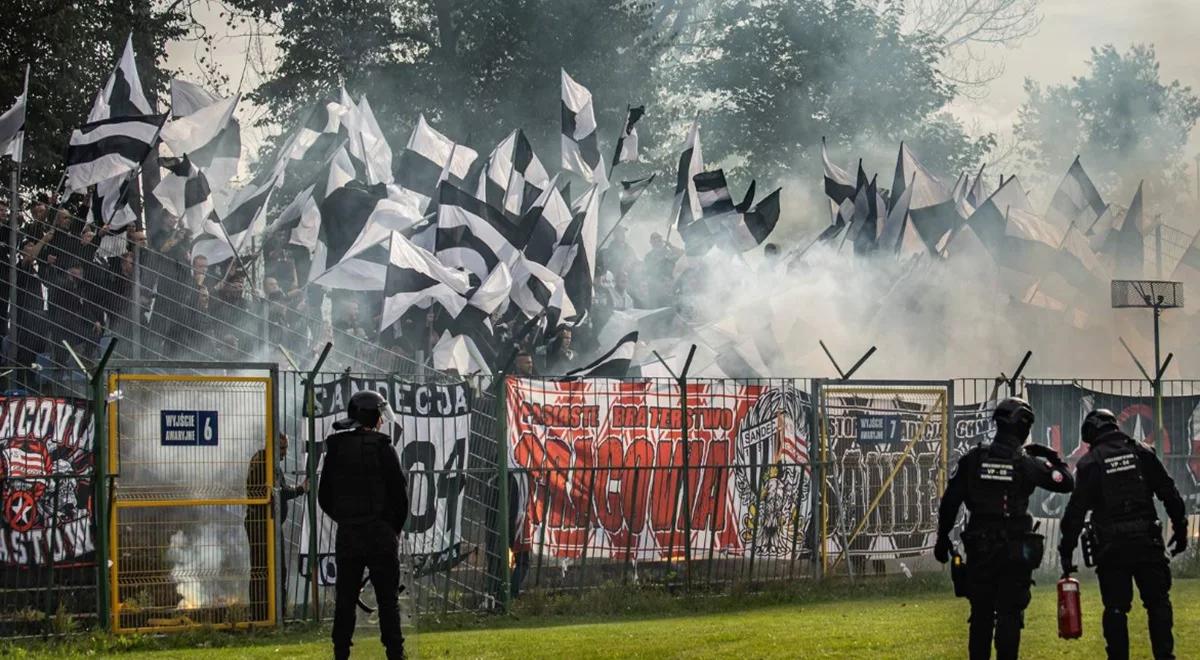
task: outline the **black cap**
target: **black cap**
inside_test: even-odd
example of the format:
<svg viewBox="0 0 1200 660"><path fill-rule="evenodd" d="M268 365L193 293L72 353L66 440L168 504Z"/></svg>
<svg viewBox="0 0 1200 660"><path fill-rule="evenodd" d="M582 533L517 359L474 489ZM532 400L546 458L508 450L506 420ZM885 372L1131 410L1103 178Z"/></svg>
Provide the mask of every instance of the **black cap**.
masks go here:
<svg viewBox="0 0 1200 660"><path fill-rule="evenodd" d="M384 398L377 392L370 390L364 390L353 394L347 405L347 417L334 422L333 428L339 430L345 430L362 427L373 428L377 425L387 404Z"/></svg>

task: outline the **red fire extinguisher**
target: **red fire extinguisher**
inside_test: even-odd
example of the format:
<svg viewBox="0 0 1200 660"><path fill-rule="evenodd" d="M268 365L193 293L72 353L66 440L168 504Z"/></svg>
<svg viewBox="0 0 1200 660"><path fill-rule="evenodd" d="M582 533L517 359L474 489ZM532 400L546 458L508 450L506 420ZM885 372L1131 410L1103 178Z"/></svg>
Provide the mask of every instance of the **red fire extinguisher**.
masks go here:
<svg viewBox="0 0 1200 660"><path fill-rule="evenodd" d="M1057 581L1058 608L1058 634L1061 639L1074 639L1082 637L1082 619L1080 601L1080 586L1077 580L1068 576Z"/></svg>

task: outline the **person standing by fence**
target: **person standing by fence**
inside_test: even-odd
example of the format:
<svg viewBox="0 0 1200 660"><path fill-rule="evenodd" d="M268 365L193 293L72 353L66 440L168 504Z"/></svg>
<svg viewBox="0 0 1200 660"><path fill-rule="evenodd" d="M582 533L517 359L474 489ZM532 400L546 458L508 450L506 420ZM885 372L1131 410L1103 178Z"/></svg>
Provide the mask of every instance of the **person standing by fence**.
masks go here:
<svg viewBox="0 0 1200 660"><path fill-rule="evenodd" d="M969 657L973 660L990 658L993 637L998 660L1015 660L1018 656L1024 612L1031 598L1032 573L1042 559L1043 537L1033 533L1032 519L1028 512L1029 499L1037 487L1061 493L1070 492L1075 482L1061 457L1051 448L1035 444L1023 446L1034 423L1034 410L1023 399L1009 398L997 404L993 417L998 429L993 443L979 444L960 459L940 502L935 558L943 564L949 561L953 546L948 536L964 503L970 515L962 537L967 551L968 598L970 602Z"/></svg>
<svg viewBox="0 0 1200 660"><path fill-rule="evenodd" d="M1162 501L1173 527L1169 550L1174 557L1187 548L1187 521L1184 501L1162 463L1152 450L1138 443L1119 429L1116 416L1110 410L1100 409L1087 413L1081 428L1081 439L1090 449L1077 465L1078 485L1067 506L1061 525L1060 560L1064 577L1076 571L1072 557L1088 511L1092 512L1091 531L1095 539L1097 572L1103 605L1102 625L1109 658L1119 660L1129 658L1127 614L1131 607L1133 582L1136 581L1147 616L1153 657L1162 660L1174 658L1173 611L1169 596L1171 575L1160 524L1153 500L1155 495Z"/></svg>
<svg viewBox="0 0 1200 660"><path fill-rule="evenodd" d="M368 571L377 601L381 636L388 660L398 660L404 657L404 639L401 631L398 598L400 589L399 537L408 515L407 484L389 437L378 431L385 420L392 421L393 416L387 403L376 391L364 390L353 394L347 405L347 417L332 425L339 431L326 439L326 451L318 489L318 503L327 516L337 524L335 543L336 580L335 612L332 633L335 660L345 660L350 657L359 594L363 585L363 572Z"/></svg>

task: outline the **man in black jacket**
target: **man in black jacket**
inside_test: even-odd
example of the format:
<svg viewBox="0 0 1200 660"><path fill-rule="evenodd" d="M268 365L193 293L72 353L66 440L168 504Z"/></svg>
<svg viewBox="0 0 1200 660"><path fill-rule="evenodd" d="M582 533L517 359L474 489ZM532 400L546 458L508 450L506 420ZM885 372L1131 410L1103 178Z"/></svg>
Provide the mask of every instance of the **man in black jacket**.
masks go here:
<svg viewBox="0 0 1200 660"><path fill-rule="evenodd" d="M1087 512L1091 510L1091 525L1095 540L1097 571L1104 609L1102 623L1109 659L1129 658L1127 615L1132 603L1132 582L1136 581L1147 615L1152 650L1156 659L1173 659L1173 611L1169 596L1171 577L1160 524L1153 500L1156 495L1162 502L1174 529L1169 542L1172 556L1182 553L1187 548L1187 522L1184 502L1162 463L1151 449L1136 442L1120 430L1115 416L1109 410L1099 409L1087 413L1081 428L1081 438L1091 449L1077 464L1078 484L1068 503L1061 525L1060 560L1064 576L1076 571L1072 558Z"/></svg>
<svg viewBox="0 0 1200 660"><path fill-rule="evenodd" d="M1024 611L1031 599L1032 572L1040 563L1042 555L1042 536L1033 533L1032 519L1027 510L1030 496L1038 486L1056 492L1071 492L1073 480L1065 464L1053 449L1035 444L1023 446L1034 421L1034 412L1026 401L1010 397L998 404L993 415L997 428L996 438L989 444L979 444L960 459L940 502L938 532L934 553L938 562L949 562L952 546L949 534L955 523L960 506L965 504L970 515L962 537L968 558L968 595L971 609L969 631L969 657L973 660L989 658L994 636L997 658L1004 660L1018 658Z"/></svg>
<svg viewBox="0 0 1200 660"><path fill-rule="evenodd" d="M355 610L365 570L369 571L378 606L381 637L388 660L404 658L404 642L401 630L398 604L400 571L399 554L399 537L408 514L406 481L389 437L377 431L391 413L386 401L375 391L361 391L351 396L347 408L348 418L334 423L334 428L342 431L328 437L318 489L318 502L322 510L338 525L335 543L336 579L336 601L332 636L335 660L349 659L355 622Z"/></svg>

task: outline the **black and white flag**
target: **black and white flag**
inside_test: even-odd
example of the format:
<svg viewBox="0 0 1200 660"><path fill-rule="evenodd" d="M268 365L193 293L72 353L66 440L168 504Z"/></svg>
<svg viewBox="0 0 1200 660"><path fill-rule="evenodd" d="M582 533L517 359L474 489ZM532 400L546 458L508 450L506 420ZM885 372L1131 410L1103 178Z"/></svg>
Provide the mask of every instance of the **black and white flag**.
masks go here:
<svg viewBox="0 0 1200 660"><path fill-rule="evenodd" d="M780 189L775 190L752 208L756 184L752 181L741 202L734 204L723 170L718 169L711 172L702 172L693 179L702 210L702 218L680 229L688 254L702 255L715 246L726 251L743 252L758 246L770 235L778 221L780 213L779 199Z"/></svg>
<svg viewBox="0 0 1200 660"><path fill-rule="evenodd" d="M627 376L629 368L635 356L638 338L638 333L634 331L622 337L614 347L591 363L583 367L569 371L565 375L565 379L598 378L623 378Z"/></svg>
<svg viewBox="0 0 1200 660"><path fill-rule="evenodd" d="M534 153L532 147L523 131L517 128L500 142L489 156L477 185L476 196L493 207L501 209L512 218L516 218L528 211L535 201L550 185L550 178L541 162Z"/></svg>
<svg viewBox="0 0 1200 660"><path fill-rule="evenodd" d="M187 155L180 157L163 159L159 162L163 170L160 181L153 193L165 210L180 221L190 232L193 237L203 233L206 221L214 209L211 191L206 175L193 164Z"/></svg>
<svg viewBox="0 0 1200 660"><path fill-rule="evenodd" d="M614 168L621 163L630 163L639 161L639 139L636 124L644 114L644 106L629 107L623 129L618 139L613 158L612 167Z"/></svg>
<svg viewBox="0 0 1200 660"><path fill-rule="evenodd" d="M562 276L565 284L566 293L578 312L582 314L590 310L593 293L598 235L600 201L603 197L598 185L593 185L574 205L572 222L566 231L548 266L551 271Z"/></svg>
<svg viewBox="0 0 1200 660"><path fill-rule="evenodd" d="M499 263L503 263L511 267L521 254L516 244L516 227L508 221L500 210L447 182L443 182L439 189L435 254L447 265L463 269L475 275L480 282L486 280Z"/></svg>
<svg viewBox="0 0 1200 660"><path fill-rule="evenodd" d="M160 115L140 115L108 118L86 124L72 133L67 152L67 186L74 191L82 191L90 186L115 177L121 177L138 168L150 153L156 141L164 117Z"/></svg>
<svg viewBox="0 0 1200 660"><path fill-rule="evenodd" d="M591 92L571 78L566 71L561 70L562 169L578 174L590 183L600 186L602 190L609 187L604 163L599 148L592 96Z"/></svg>
<svg viewBox="0 0 1200 660"><path fill-rule="evenodd" d="M13 163L20 163L23 159L23 143L29 70L27 66L26 71L25 91L16 100L13 106L0 116L0 158L6 155L11 156Z"/></svg>
<svg viewBox="0 0 1200 660"><path fill-rule="evenodd" d="M261 235L266 228L265 213L277 184L277 178L270 173L251 182L235 193L223 215L215 211L204 224L205 232L193 244L191 256L205 256L210 264L220 263L243 253L245 247L249 247L250 238Z"/></svg>
<svg viewBox="0 0 1200 660"><path fill-rule="evenodd" d="M671 220L680 229L701 217L701 208L697 195L694 178L703 171L704 166L699 134L699 123L695 121L690 129L688 137L682 149L677 170L677 180L672 210L670 216Z"/></svg>
<svg viewBox="0 0 1200 660"><path fill-rule="evenodd" d="M517 246L521 249L525 257L543 266L547 265L573 220L572 210L555 185L556 179L552 179L550 183L520 220L515 237Z"/></svg>
<svg viewBox="0 0 1200 660"><path fill-rule="evenodd" d="M425 307L431 304L439 305L452 317L456 317L466 305L469 286L468 276L465 272L447 266L432 254L415 245L398 232L393 232L390 239L389 252L380 330L388 328L414 307Z"/></svg>
<svg viewBox="0 0 1200 660"><path fill-rule="evenodd" d="M619 194L619 205L620 217L624 217L634 205L640 197L653 182L658 173L638 179L626 181L621 181L621 188Z"/></svg>
<svg viewBox="0 0 1200 660"><path fill-rule="evenodd" d="M315 216L315 235L307 217L299 230L292 231L292 244L300 244L297 235L304 236L305 246L310 248L312 255L311 282L329 288L368 291L383 290L386 283L386 270L391 232L397 231L405 232L405 238L421 220L421 206L425 200L414 193L394 185L388 186L381 184L368 186L359 181L349 181L329 192L318 205Z"/></svg>
<svg viewBox="0 0 1200 660"><path fill-rule="evenodd" d="M395 175L395 183L430 199L436 198L439 184L446 179L461 188L471 173L471 166L479 156L474 150L456 143L430 126L421 114L407 144L397 160Z"/></svg>
<svg viewBox="0 0 1200 660"><path fill-rule="evenodd" d="M1046 219L1060 226L1067 226L1073 223L1082 228L1090 228L1105 211L1106 205L1092 181L1083 168L1077 155L1072 163L1052 198L1046 213Z"/></svg>
<svg viewBox="0 0 1200 660"><path fill-rule="evenodd" d="M230 180L237 175L241 152L240 125L233 115L241 96L223 99L214 96L198 86L175 78L172 82L172 118L163 128L161 135L163 144L169 152L166 156L178 158L186 155L193 166L204 175L210 188L216 191L225 191Z"/></svg>
<svg viewBox="0 0 1200 660"><path fill-rule="evenodd" d="M288 139L275 165L275 174L280 173L287 165L289 160L320 160L326 158L327 154L349 138L349 128L345 120L353 112L353 108L331 100L319 103L311 109L305 120Z"/></svg>
<svg viewBox="0 0 1200 660"><path fill-rule="evenodd" d="M832 162L829 156L825 138L822 136L821 147L821 155L824 173L824 188L827 196L835 206L840 206L844 201L853 197L856 191L856 186L849 173Z"/></svg>
<svg viewBox="0 0 1200 660"><path fill-rule="evenodd" d="M145 97L135 62L135 56L132 44L132 34L129 34L122 55L105 85L98 93L86 122L91 123L115 117L128 117L150 115L155 111Z"/></svg>

